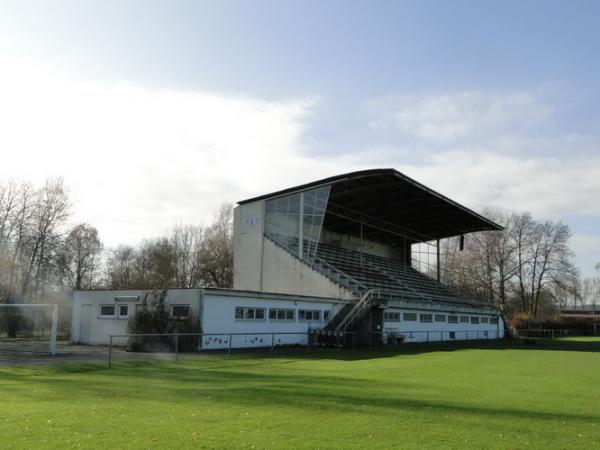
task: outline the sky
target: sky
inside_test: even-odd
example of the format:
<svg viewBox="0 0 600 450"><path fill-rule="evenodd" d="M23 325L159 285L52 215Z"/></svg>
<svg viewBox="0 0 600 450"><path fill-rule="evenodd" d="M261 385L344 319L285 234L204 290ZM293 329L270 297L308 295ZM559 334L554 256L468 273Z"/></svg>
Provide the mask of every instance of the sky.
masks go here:
<svg viewBox="0 0 600 450"><path fill-rule="evenodd" d="M132 1L0 1L0 181L27 180L40 184L46 177L63 177L73 200L73 222L84 221L96 225L105 244L112 246L162 234L176 223L206 223L220 205L343 172L376 167L392 167L477 211L490 207L531 212L539 220L561 220L571 227L578 266L584 276L591 276L600 257L600 81L600 2L592 1L308 1Z"/></svg>

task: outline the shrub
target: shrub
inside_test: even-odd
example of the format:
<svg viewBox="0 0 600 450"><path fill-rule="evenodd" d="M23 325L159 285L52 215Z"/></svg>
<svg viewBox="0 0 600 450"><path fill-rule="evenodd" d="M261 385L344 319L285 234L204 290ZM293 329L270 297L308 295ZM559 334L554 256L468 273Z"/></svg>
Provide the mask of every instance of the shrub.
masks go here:
<svg viewBox="0 0 600 450"><path fill-rule="evenodd" d="M191 311L189 317L184 319L172 318L169 313L165 300L167 295L167 291L155 291L144 297L142 304L128 323L128 332L134 334L159 334L182 333L201 333L199 318ZM133 351L173 351L175 347L175 336L138 336L129 338L128 350ZM179 351L185 351L198 350L199 336L180 336L179 341Z"/></svg>

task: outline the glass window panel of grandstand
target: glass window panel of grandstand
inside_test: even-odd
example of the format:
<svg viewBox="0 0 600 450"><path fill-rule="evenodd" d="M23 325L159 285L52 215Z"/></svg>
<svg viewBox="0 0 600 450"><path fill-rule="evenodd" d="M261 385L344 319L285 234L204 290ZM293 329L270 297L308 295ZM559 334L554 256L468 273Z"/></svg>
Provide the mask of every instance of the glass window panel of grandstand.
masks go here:
<svg viewBox="0 0 600 450"><path fill-rule="evenodd" d="M320 236L324 216L330 189L329 185L323 187L288 196L266 201L266 226L265 231L267 235L285 247L293 253L300 256L299 242L302 238L302 257L314 256ZM300 236L300 229L302 229L302 236ZM299 225L302 220L302 228Z"/></svg>
<svg viewBox="0 0 600 450"><path fill-rule="evenodd" d="M265 231L267 235L297 255L298 255L300 208L300 194L293 195L274 199L266 201L266 216Z"/></svg>
<svg viewBox="0 0 600 450"><path fill-rule="evenodd" d="M330 190L330 186L326 186L320 188L304 192L303 203L303 256L311 257L315 255L320 237L328 198Z"/></svg>

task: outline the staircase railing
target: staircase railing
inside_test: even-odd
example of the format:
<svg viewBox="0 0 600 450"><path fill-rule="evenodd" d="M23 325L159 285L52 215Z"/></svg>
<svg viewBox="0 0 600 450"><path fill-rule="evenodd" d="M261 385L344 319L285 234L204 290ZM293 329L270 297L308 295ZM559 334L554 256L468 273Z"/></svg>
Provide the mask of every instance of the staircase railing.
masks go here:
<svg viewBox="0 0 600 450"><path fill-rule="evenodd" d="M361 317L371 306L374 298L374 294L379 292L376 290L369 290L362 295L362 296L354 305L348 313L340 322L335 329L336 332L342 331L346 332L347 328L351 326L356 319Z"/></svg>
<svg viewBox="0 0 600 450"><path fill-rule="evenodd" d="M360 295L368 290L367 286L321 258L314 256L306 259L310 262L312 267L316 270L329 278L333 281L336 281L338 284L347 288L356 296Z"/></svg>
<svg viewBox="0 0 600 450"><path fill-rule="evenodd" d="M308 256L302 259L299 258L297 254L276 239L266 234L264 236L278 246L286 251L295 258L302 261L310 266L315 270L341 286L350 290L354 296L359 296L368 290L367 286L329 263L323 259L316 256Z"/></svg>

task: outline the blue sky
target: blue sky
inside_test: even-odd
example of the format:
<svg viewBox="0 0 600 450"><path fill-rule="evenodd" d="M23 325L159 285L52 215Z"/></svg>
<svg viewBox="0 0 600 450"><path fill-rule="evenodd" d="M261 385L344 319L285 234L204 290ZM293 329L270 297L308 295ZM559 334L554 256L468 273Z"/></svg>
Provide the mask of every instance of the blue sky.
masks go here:
<svg viewBox="0 0 600 450"><path fill-rule="evenodd" d="M4 162L0 171L2 178L63 175L76 197L75 216L96 223L109 244L132 241L159 232L178 221L204 221L221 201L231 201L346 170L391 165L477 210L489 206L532 211L536 217L564 220L572 227L580 268L588 276L600 258L600 57L600 3L589 1L411 1L247 1L181 2L135 1L25 2L0 0L1 125L8 131L0 141Z"/></svg>

